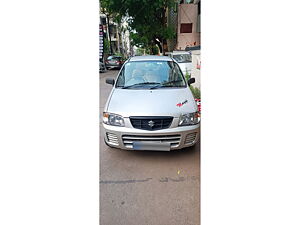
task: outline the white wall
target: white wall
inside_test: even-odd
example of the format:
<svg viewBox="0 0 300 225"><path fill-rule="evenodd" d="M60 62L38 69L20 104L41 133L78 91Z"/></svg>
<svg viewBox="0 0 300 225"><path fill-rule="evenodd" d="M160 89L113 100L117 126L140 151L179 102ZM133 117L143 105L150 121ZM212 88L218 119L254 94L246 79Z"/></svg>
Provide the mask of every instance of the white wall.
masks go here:
<svg viewBox="0 0 300 225"><path fill-rule="evenodd" d="M201 69L197 69L197 65L200 65L201 61L201 54L200 50L194 50L190 52L192 53L192 66L191 77L194 77L196 82L192 85L195 87L196 87L200 88L201 84Z"/></svg>

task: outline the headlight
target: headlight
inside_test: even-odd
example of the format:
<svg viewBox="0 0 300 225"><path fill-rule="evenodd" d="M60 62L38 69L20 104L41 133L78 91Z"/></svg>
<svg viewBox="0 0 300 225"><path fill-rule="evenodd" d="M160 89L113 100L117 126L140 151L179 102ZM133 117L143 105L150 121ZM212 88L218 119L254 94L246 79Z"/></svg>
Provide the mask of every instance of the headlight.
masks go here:
<svg viewBox="0 0 300 225"><path fill-rule="evenodd" d="M103 123L110 125L117 126L124 126L124 120L122 116L114 114L104 112L103 115Z"/></svg>
<svg viewBox="0 0 300 225"><path fill-rule="evenodd" d="M179 124L178 124L179 126L194 125L199 123L200 121L200 113L198 112L194 112L196 113L190 113L181 115L179 119Z"/></svg>

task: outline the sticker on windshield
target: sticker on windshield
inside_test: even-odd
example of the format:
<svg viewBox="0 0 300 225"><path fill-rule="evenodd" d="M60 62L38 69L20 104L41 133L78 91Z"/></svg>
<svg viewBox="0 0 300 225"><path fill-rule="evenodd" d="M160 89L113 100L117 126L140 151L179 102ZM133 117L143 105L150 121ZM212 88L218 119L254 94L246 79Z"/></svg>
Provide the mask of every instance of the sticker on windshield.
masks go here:
<svg viewBox="0 0 300 225"><path fill-rule="evenodd" d="M176 106L180 107L188 102L188 100L186 100L182 102L177 104Z"/></svg>

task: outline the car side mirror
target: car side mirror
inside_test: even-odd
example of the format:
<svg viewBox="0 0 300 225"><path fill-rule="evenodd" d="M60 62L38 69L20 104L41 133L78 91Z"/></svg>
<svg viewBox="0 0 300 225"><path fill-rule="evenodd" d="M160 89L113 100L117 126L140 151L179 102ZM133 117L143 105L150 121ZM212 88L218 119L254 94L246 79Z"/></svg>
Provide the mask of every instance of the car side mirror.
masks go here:
<svg viewBox="0 0 300 225"><path fill-rule="evenodd" d="M111 84L113 86L115 84L115 80L112 78L106 78L106 82L107 84Z"/></svg>
<svg viewBox="0 0 300 225"><path fill-rule="evenodd" d="M193 84L191 83L195 83L195 78L190 78L188 81L188 85Z"/></svg>

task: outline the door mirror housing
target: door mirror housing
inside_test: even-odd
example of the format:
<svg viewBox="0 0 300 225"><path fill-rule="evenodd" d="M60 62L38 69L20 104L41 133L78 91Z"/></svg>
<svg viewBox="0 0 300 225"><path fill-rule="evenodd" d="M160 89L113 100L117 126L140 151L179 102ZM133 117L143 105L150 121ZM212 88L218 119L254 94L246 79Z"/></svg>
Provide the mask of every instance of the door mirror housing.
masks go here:
<svg viewBox="0 0 300 225"><path fill-rule="evenodd" d="M111 84L113 87L115 83L115 80L112 78L106 78L106 82L107 84Z"/></svg>
<svg viewBox="0 0 300 225"><path fill-rule="evenodd" d="M188 80L188 84L190 87L190 84L195 83L195 78L191 78Z"/></svg>

